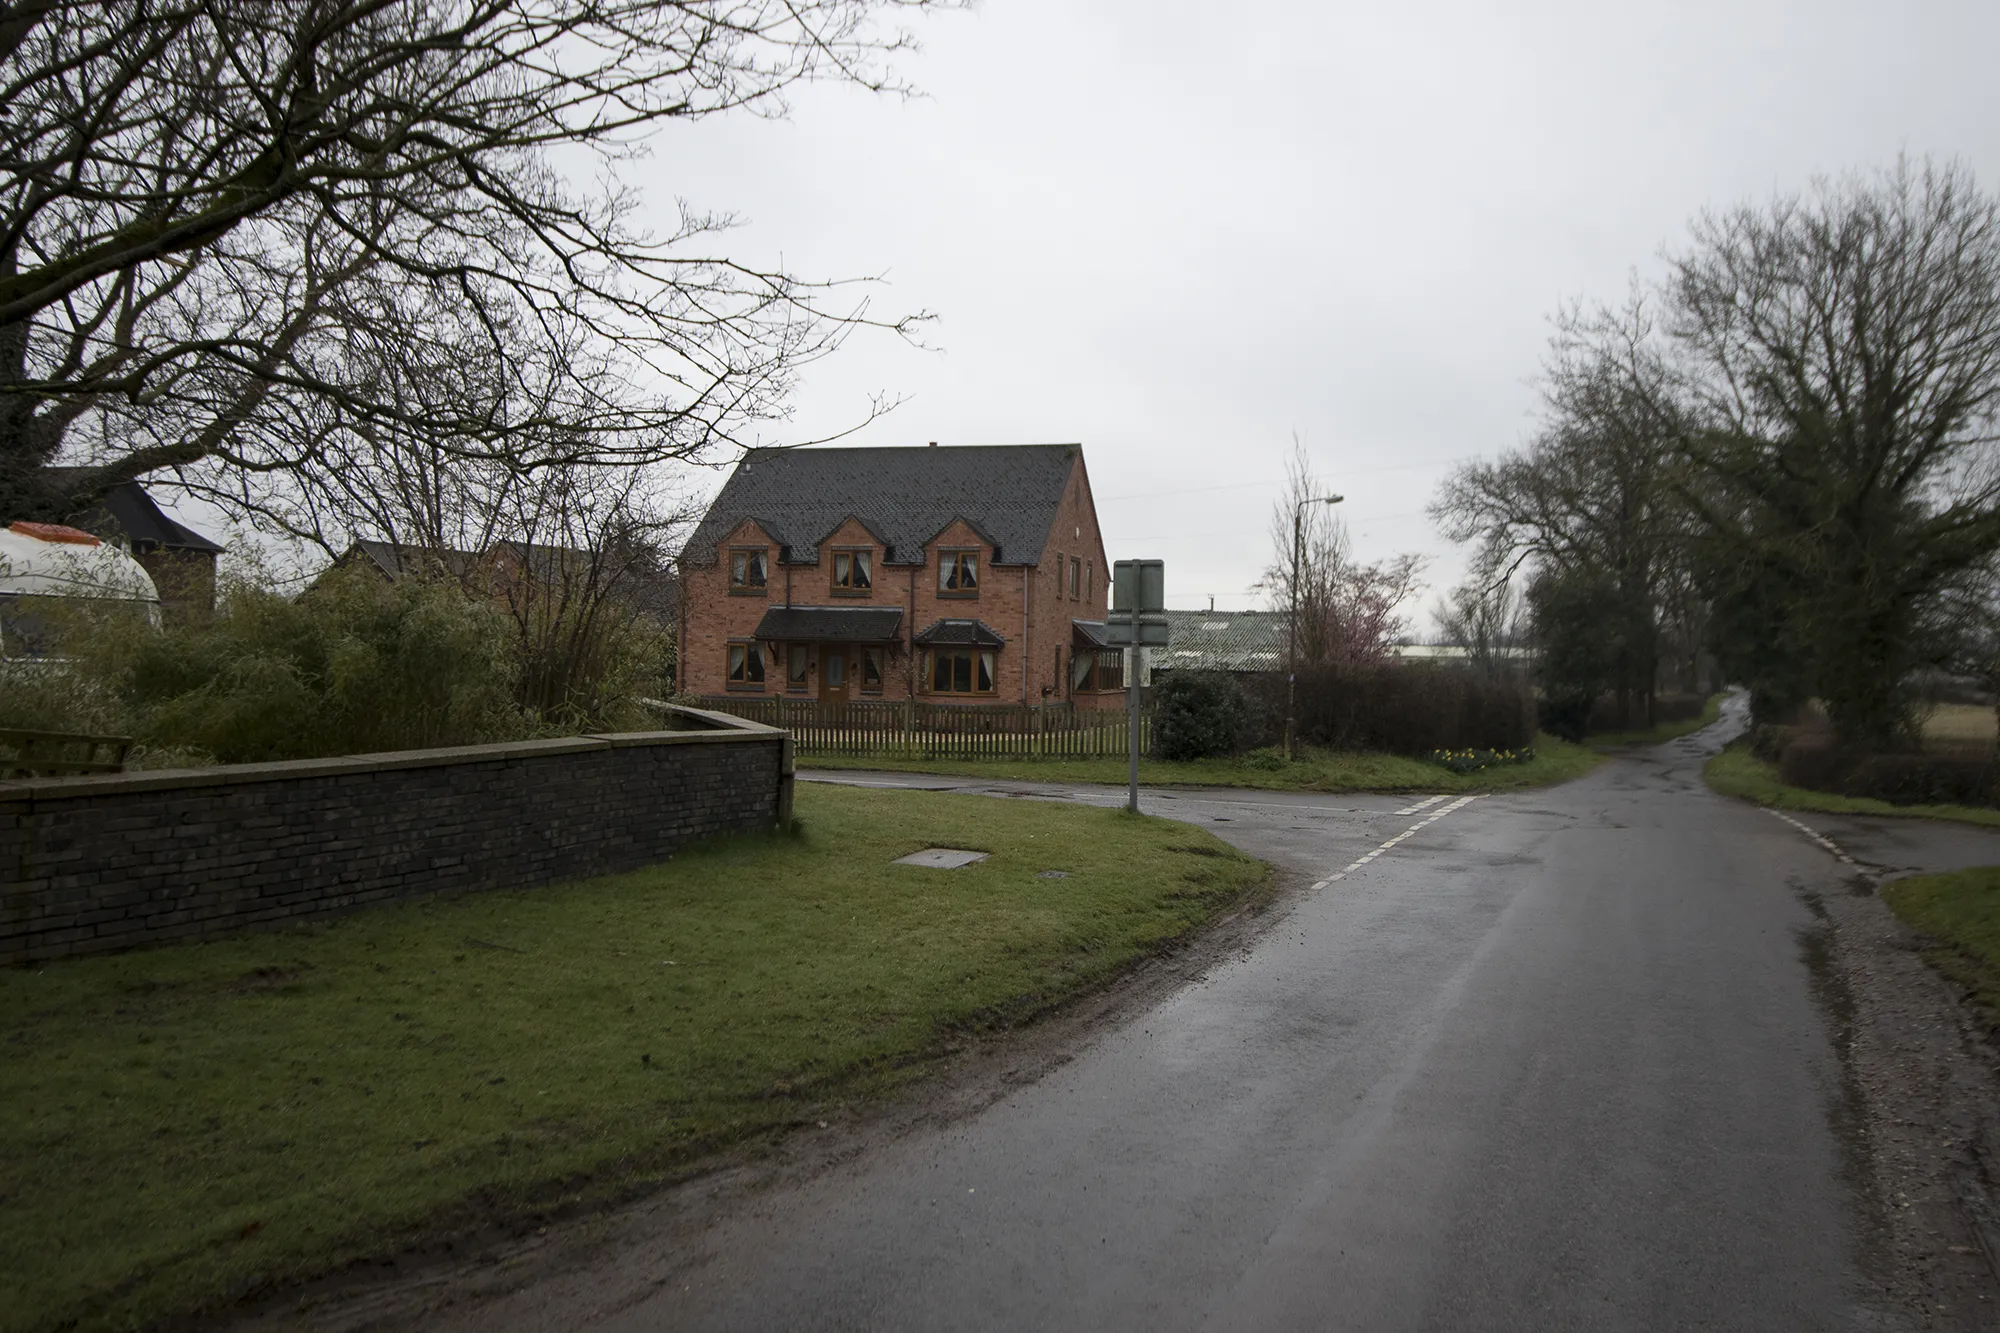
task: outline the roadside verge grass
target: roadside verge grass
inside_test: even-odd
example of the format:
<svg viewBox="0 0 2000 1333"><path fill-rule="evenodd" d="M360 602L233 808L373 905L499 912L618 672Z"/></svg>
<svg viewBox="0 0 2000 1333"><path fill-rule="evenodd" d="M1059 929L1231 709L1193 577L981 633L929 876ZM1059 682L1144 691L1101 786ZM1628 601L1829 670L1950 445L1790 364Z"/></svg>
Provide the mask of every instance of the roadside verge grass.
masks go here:
<svg viewBox="0 0 2000 1333"><path fill-rule="evenodd" d="M1597 734L1586 737L1585 744L1594 749L1640 747L1661 744L1695 732L1719 720L1721 707L1725 694L1718 692L1707 697L1700 715L1693 718L1661 723L1651 728Z"/></svg>
<svg viewBox="0 0 2000 1333"><path fill-rule="evenodd" d="M1740 739L1710 759L1703 769L1708 786L1720 794L1748 799L1766 806L1812 812L1928 818L2000 827L2000 810L1949 804L1919 805L1898 805L1872 798L1850 797L1787 785L1779 777L1776 765L1756 757Z"/></svg>
<svg viewBox="0 0 2000 1333"><path fill-rule="evenodd" d="M1528 763L1499 766L1458 775L1436 764L1404 756L1375 752L1347 752L1302 748L1299 760L1288 763L1279 751L1267 749L1230 757L1181 762L1141 759L1139 776L1142 784L1154 786L1205 786L1312 792L1438 792L1495 791L1555 785L1585 774L1603 760L1601 754L1542 734L1535 739L1536 758ZM1119 758L1085 759L928 760L867 756L814 756L800 759L800 768L823 770L876 770L976 777L990 780L1123 785L1127 780L1127 760Z"/></svg>
<svg viewBox="0 0 2000 1333"><path fill-rule="evenodd" d="M1884 886L1880 894L1898 917L1936 942L1925 956L1942 973L1965 988L1989 1026L2000 1024L2000 867L1981 867L1961 871L1908 877Z"/></svg>
<svg viewBox="0 0 2000 1333"><path fill-rule="evenodd" d="M376 909L295 931L0 971L0 1329L125 1328L208 1308L416 1241L554 1208L627 1196L726 1146L792 1126L902 1083L971 1032L1021 1021L1171 945L1265 884L1269 868L1190 826L1104 810L954 795L800 786L800 833L724 839L633 875ZM893 858L932 844L990 852L990 860L953 872L889 865Z"/></svg>

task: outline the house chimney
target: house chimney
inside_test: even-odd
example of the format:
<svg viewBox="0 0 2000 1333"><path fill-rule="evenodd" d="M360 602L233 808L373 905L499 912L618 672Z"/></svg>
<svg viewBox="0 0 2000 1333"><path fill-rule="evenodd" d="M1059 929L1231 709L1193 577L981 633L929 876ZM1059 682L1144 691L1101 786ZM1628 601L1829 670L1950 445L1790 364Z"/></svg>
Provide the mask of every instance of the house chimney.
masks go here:
<svg viewBox="0 0 2000 1333"><path fill-rule="evenodd" d="M933 448L937 447L937 442L935 441L928 442L928 446Z"/></svg>
<svg viewBox="0 0 2000 1333"><path fill-rule="evenodd" d="M1214 599L1213 595L1209 595L1209 605L1208 609L1211 614L1214 612Z"/></svg>

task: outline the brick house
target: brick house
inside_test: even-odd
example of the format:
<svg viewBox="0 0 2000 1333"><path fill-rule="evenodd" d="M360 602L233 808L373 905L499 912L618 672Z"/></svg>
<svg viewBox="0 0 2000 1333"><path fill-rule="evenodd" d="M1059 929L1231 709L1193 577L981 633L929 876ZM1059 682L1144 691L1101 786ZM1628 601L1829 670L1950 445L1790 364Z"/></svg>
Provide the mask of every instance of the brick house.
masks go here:
<svg viewBox="0 0 2000 1333"><path fill-rule="evenodd" d="M161 598L162 609L171 617L204 616L213 612L216 602L218 558L224 547L167 516L139 481L124 481L110 488L99 500L70 519L76 526L127 548L153 580Z"/></svg>
<svg viewBox="0 0 2000 1333"><path fill-rule="evenodd" d="M701 695L805 698L830 706L867 698L969 705L1073 703L1084 707L1122 704L1119 655L1102 644L1110 578L1080 445L932 447L753 449L740 462L690 539L681 557L680 688Z"/></svg>

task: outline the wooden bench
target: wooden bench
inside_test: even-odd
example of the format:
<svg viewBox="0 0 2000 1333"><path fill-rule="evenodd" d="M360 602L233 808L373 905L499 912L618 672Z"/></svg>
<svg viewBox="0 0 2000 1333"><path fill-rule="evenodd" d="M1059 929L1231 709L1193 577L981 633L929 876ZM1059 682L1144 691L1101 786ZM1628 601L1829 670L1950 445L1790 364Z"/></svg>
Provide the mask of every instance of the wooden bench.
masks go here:
<svg viewBox="0 0 2000 1333"><path fill-rule="evenodd" d="M66 776L122 772L133 741L129 738L27 730L0 729L0 779Z"/></svg>

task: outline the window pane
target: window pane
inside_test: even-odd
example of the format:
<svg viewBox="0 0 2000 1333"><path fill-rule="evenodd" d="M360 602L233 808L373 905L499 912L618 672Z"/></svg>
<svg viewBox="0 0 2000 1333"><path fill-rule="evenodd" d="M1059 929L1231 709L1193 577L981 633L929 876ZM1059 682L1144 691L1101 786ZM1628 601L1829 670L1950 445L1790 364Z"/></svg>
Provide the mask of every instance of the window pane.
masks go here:
<svg viewBox="0 0 2000 1333"><path fill-rule="evenodd" d="M807 680L808 668L808 649L802 645L794 645L789 648L788 667L788 684L803 686Z"/></svg>
<svg viewBox="0 0 2000 1333"><path fill-rule="evenodd" d="M995 655L991 652L981 652L979 656L978 667L979 671L977 689L982 692L991 692L994 688L994 674Z"/></svg>
<svg viewBox="0 0 2000 1333"><path fill-rule="evenodd" d="M747 580L747 555L743 553L733 553L731 557L731 583L737 585L744 585Z"/></svg>
<svg viewBox="0 0 2000 1333"><path fill-rule="evenodd" d="M950 687L950 669L951 658L949 654L939 653L935 655L935 668L932 688L937 691L948 691Z"/></svg>
<svg viewBox="0 0 2000 1333"><path fill-rule="evenodd" d="M882 685L881 662L881 649L869 648L864 650L862 669L862 681L864 688L878 688Z"/></svg>
<svg viewBox="0 0 2000 1333"><path fill-rule="evenodd" d="M974 553L966 553L960 556L961 567L959 587L963 590L975 590L978 585L977 568L978 556Z"/></svg>
<svg viewBox="0 0 2000 1333"><path fill-rule="evenodd" d="M763 648L762 644L752 644L745 647L747 658L747 677L750 682L761 684L765 679Z"/></svg>
<svg viewBox="0 0 2000 1333"><path fill-rule="evenodd" d="M848 553L837 553L834 557L834 582L836 586L849 586L851 578L852 558Z"/></svg>
<svg viewBox="0 0 2000 1333"><path fill-rule="evenodd" d="M940 592L956 589L956 558L948 554L940 556L938 571L938 585Z"/></svg>
<svg viewBox="0 0 2000 1333"><path fill-rule="evenodd" d="M745 647L740 645L731 645L728 649L728 678L732 681L741 682L746 679L747 657Z"/></svg>
<svg viewBox="0 0 2000 1333"><path fill-rule="evenodd" d="M970 654L961 652L952 654L952 689L957 692L969 692L971 688L971 665Z"/></svg>
<svg viewBox="0 0 2000 1333"><path fill-rule="evenodd" d="M749 564L749 582L751 586L762 587L766 585L766 552L759 551L750 553Z"/></svg>
<svg viewBox="0 0 2000 1333"><path fill-rule="evenodd" d="M871 570L872 556L868 553L856 553L853 558L853 586L860 589L868 589L872 587Z"/></svg>

